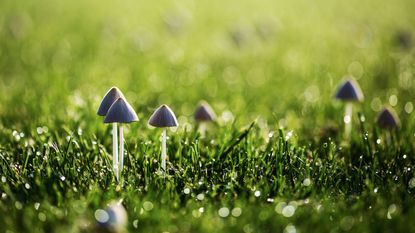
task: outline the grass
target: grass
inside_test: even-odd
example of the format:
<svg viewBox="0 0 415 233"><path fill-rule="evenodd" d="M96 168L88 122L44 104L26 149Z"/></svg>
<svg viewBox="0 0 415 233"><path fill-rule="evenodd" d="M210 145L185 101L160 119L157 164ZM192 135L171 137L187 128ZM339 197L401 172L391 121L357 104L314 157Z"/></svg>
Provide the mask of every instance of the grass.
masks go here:
<svg viewBox="0 0 415 233"><path fill-rule="evenodd" d="M415 232L410 222L415 217L414 178L415 151L414 84L414 47L398 39L414 33L413 3L408 0L399 0L394 3L352 0L344 3L329 1L226 1L175 2L163 1L155 5L144 1L60 1L7 1L0 2L0 188L0 232L97 232L94 213L113 200L122 199L128 214L128 231L133 232L330 232ZM127 126L125 138L127 152L121 185L117 185L111 167L111 127L95 114L102 96L113 84L121 89L138 114L140 122ZM165 179L158 174L161 130L148 128L146 121L154 109L162 103L168 104L175 111L181 126L175 131L168 132L168 174ZM365 102L354 106L353 130L350 141L344 141L342 119L344 104L332 99L337 86L345 75L352 75L358 80L365 94ZM191 115L201 99L207 100L218 114L218 122L210 126L205 139L201 138ZM391 133L391 141L387 142L385 132L374 125L376 114L383 105L392 105L400 116L402 128Z"/></svg>

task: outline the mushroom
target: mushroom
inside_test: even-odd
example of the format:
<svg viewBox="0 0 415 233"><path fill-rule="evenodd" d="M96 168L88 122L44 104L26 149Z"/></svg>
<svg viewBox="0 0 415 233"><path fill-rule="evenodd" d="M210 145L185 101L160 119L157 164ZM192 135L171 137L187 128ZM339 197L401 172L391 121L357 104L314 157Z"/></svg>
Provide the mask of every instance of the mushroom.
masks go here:
<svg viewBox="0 0 415 233"><path fill-rule="evenodd" d="M137 115L131 106L124 98L120 97L113 103L108 111L103 123L113 123L115 126L115 135L117 134L116 129L116 124L119 123L120 145L119 158L116 157L116 165L115 167L117 180L119 180L119 176L120 170L121 172L123 168L124 152L124 132L122 123L129 123L133 122L138 121ZM115 148L117 146L115 141Z"/></svg>
<svg viewBox="0 0 415 233"><path fill-rule="evenodd" d="M344 120L345 126L345 137L348 138L350 134L351 130L352 118L352 106L353 102L362 102L364 98L363 94L358 83L353 79L346 79L339 87L336 93L335 98L342 101L346 103Z"/></svg>
<svg viewBox="0 0 415 233"><path fill-rule="evenodd" d="M216 114L208 103L204 101L202 101L197 108L194 114L194 117L195 121L199 124L199 130L201 134L202 137L206 136L205 135L206 127L206 123L214 121L216 118Z"/></svg>
<svg viewBox="0 0 415 233"><path fill-rule="evenodd" d="M101 102L101 103L97 112L98 116L106 116L109 109L115 101L119 98L123 98L124 96L120 90L116 87L112 87L105 95ZM117 170L118 158L118 141L117 124L113 122L113 128L112 132L113 136L113 168L115 172Z"/></svg>
<svg viewBox="0 0 415 233"><path fill-rule="evenodd" d="M399 117L398 117L396 113L392 108L386 107L382 109L382 110L378 115L376 121L376 122L379 126L380 127L384 129L394 129L399 127L400 123Z"/></svg>
<svg viewBox="0 0 415 233"><path fill-rule="evenodd" d="M136 114L132 108L125 99L121 91L116 87L112 87L105 95L101 103L97 112L98 116L106 116L103 123L113 123L113 132L112 130L113 138L113 169L116 174L117 182L119 179L119 170L118 165L119 161L118 146L118 141L117 122L122 123L137 121L138 119ZM121 170L123 166L124 146L123 127L120 124L120 142ZM112 111L111 109L116 102L118 102Z"/></svg>
<svg viewBox="0 0 415 233"><path fill-rule="evenodd" d="M128 221L128 216L126 211L123 205L122 200L120 201L115 201L111 202L105 210L101 209L96 210L95 212L95 216L97 223L97 230L99 230L99 232L116 233L124 232Z"/></svg>
<svg viewBox="0 0 415 233"><path fill-rule="evenodd" d="M161 157L162 161L161 165L163 174L163 176L165 176L166 168L166 128L169 127L176 127L179 125L177 121L176 117L174 113L168 106L163 104L157 109L155 111L151 116L148 123L152 126L160 128L163 128L162 141L162 152Z"/></svg>
<svg viewBox="0 0 415 233"><path fill-rule="evenodd" d="M394 129L396 129L400 126L400 122L399 118L396 113L392 108L386 107L380 111L380 112L377 117L376 122L380 128L388 130L386 132L386 143L390 145L391 140L391 136L390 131Z"/></svg>

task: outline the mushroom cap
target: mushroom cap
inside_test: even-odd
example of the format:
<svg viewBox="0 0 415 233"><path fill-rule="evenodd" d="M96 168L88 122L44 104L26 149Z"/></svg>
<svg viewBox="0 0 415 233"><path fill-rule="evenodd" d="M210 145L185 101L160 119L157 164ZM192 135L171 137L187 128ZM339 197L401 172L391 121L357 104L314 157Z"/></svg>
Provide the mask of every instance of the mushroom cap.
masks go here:
<svg viewBox="0 0 415 233"><path fill-rule="evenodd" d="M384 107L381 112L378 114L376 122L379 126L379 127L387 129L391 129L399 127L400 123L399 117L397 115L395 111L392 108Z"/></svg>
<svg viewBox="0 0 415 233"><path fill-rule="evenodd" d="M101 102L101 103L97 112L97 114L100 116L106 116L109 109L116 100L121 97L124 98L124 97L121 91L116 87L112 87L105 95Z"/></svg>
<svg viewBox="0 0 415 233"><path fill-rule="evenodd" d="M114 102L108 111L106 116L104 120L104 123L116 123L114 122L121 123L128 123L136 121L138 121L138 118L136 113L131 106L124 98L120 97Z"/></svg>
<svg viewBox="0 0 415 233"><path fill-rule="evenodd" d="M101 229L100 230L107 232L119 232L126 227L127 222L128 218L127 212L122 204L114 201L114 202L110 203L108 207L104 210L107 215L107 220L108 221L104 222L97 221L98 225Z"/></svg>
<svg viewBox="0 0 415 233"><path fill-rule="evenodd" d="M215 121L216 115L212 108L211 107L207 102L201 102L199 106L197 108L194 114L194 119L199 122Z"/></svg>
<svg viewBox="0 0 415 233"><path fill-rule="evenodd" d="M364 98L362 90L361 90L359 85L355 80L351 79L347 79L340 85L336 93L335 98L340 100L347 101L357 101L361 102Z"/></svg>
<svg viewBox="0 0 415 233"><path fill-rule="evenodd" d="M164 127L176 127L179 125L177 121L176 117L174 113L168 106L163 104L157 109L155 111L150 118L148 123L152 126L161 128Z"/></svg>

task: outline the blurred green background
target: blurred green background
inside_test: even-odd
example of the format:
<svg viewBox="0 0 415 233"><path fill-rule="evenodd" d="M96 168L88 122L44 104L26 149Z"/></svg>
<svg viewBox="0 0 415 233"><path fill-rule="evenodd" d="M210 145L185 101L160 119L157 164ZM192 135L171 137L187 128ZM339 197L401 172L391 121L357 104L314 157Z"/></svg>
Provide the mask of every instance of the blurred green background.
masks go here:
<svg viewBox="0 0 415 233"><path fill-rule="evenodd" d="M90 232L95 225L94 211L104 207L109 201L122 198L130 218L127 228L132 231L155 232L295 232L294 224L299 231L340 232L415 231L408 222L415 216L413 193L415 182L413 171L415 160L414 152L415 28L415 0L354 0L344 1L322 0L256 0L200 1L86 0L0 0L0 7L0 230L20 232ZM103 124L96 111L103 96L111 86L119 86L142 120L126 128L126 163L122 188L116 184L111 168L111 128ZM147 121L154 109L163 103L169 105L175 112L181 125L176 133L169 132L168 149L169 176L166 180L157 174L160 130L148 130ZM344 104L333 99L338 83L351 75L359 82L366 100L353 108L364 114L358 125L356 113L350 145L343 146L342 135ZM203 99L209 102L218 115L218 127L213 126L206 140L184 130L193 126L192 115L198 102ZM374 118L383 105L390 105L397 111L402 123L402 130L392 135L392 143L387 142L386 132L374 128ZM293 218L281 215L281 204L298 208ZM219 217L221 208L226 206L227 218ZM255 120L256 124L246 132L242 128ZM235 209L243 213L239 218L232 213ZM332 133L333 138L324 137L324 132Z"/></svg>
<svg viewBox="0 0 415 233"><path fill-rule="evenodd" d="M267 121L275 122L294 129L305 129L314 124L324 125L328 119L335 119L333 109L340 110L342 105L331 100L337 85L346 75L352 75L359 81L366 97L363 110L370 118L384 104L392 104L404 119L412 112L414 60L413 35L415 24L415 2L410 0L384 1L330 1L326 0L274 1L156 1L101 1L5 0L0 3L0 116L3 124L19 127L46 124L58 126L71 121L88 128L103 95L113 85L118 86L143 119L147 120L152 111L161 103L169 104L178 116L190 116L199 100L206 99L219 113L229 110L240 124L246 124L260 116ZM88 114L80 114L80 108L87 110Z"/></svg>

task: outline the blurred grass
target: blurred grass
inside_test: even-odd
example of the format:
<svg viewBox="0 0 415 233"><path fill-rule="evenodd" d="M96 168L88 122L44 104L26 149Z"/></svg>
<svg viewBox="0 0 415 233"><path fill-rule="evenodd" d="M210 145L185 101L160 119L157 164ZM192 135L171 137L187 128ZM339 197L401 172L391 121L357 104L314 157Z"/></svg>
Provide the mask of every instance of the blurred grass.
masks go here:
<svg viewBox="0 0 415 233"><path fill-rule="evenodd" d="M123 197L130 217L129 229L134 230L133 221L137 218L140 231L201 232L264 232L283 231L289 222L303 232L317 229L323 232L340 232L352 229L357 232L408 231L406 222L414 216L412 190L409 186L414 162L414 58L415 2L409 0L385 1L269 1L142 1L100 1L5 0L0 3L0 152L2 158L2 177L8 178L0 186L1 193L0 212L8 215L0 220L0 224L16 232L76 232L93 219L93 212L111 199ZM142 120L128 128L126 137L128 153L124 192L117 192L109 166L110 130L95 113L102 97L112 85L119 86ZM183 126L170 135L169 146L172 177L165 183L156 175L159 131L148 129L146 122L152 111L162 103L170 104ZM365 102L354 107L366 117L359 125L356 113L351 147L341 145L343 104L333 100L332 96L339 82L347 75L352 75L358 80L365 94ZM226 122L223 116L206 141L197 141L197 136L185 130L193 125L191 118L195 105L202 99L208 100L220 116L232 114L236 121ZM393 105L402 120L402 130L396 133L393 145L375 142L385 135L371 124L383 104ZM299 203L307 199L309 203L299 208L293 218L276 217L275 204L296 199ZM229 156L220 156L241 132L241 128L256 120L256 124L249 136L233 149ZM216 211L223 206L243 208L241 218L220 219ZM386 222L385 217L392 204L397 204L397 217ZM31 206L40 202L42 213L47 213L47 221L41 223L38 211ZM153 212L140 210L144 201L151 201L155 206ZM323 134L331 129L340 132L329 140ZM308 177L312 180L312 187L301 186L301 182ZM207 194L204 202L195 201L198 192ZM182 194L184 187L191 187L193 197ZM192 211L202 207L207 208L202 217ZM43 126L48 126L48 132L39 134L36 129ZM262 190L262 197L254 198L253 190ZM294 135L284 144L285 137L291 130ZM198 186L199 179L205 179L206 186ZM266 197L276 199L273 204L267 203ZM23 187L30 182L31 189Z"/></svg>

